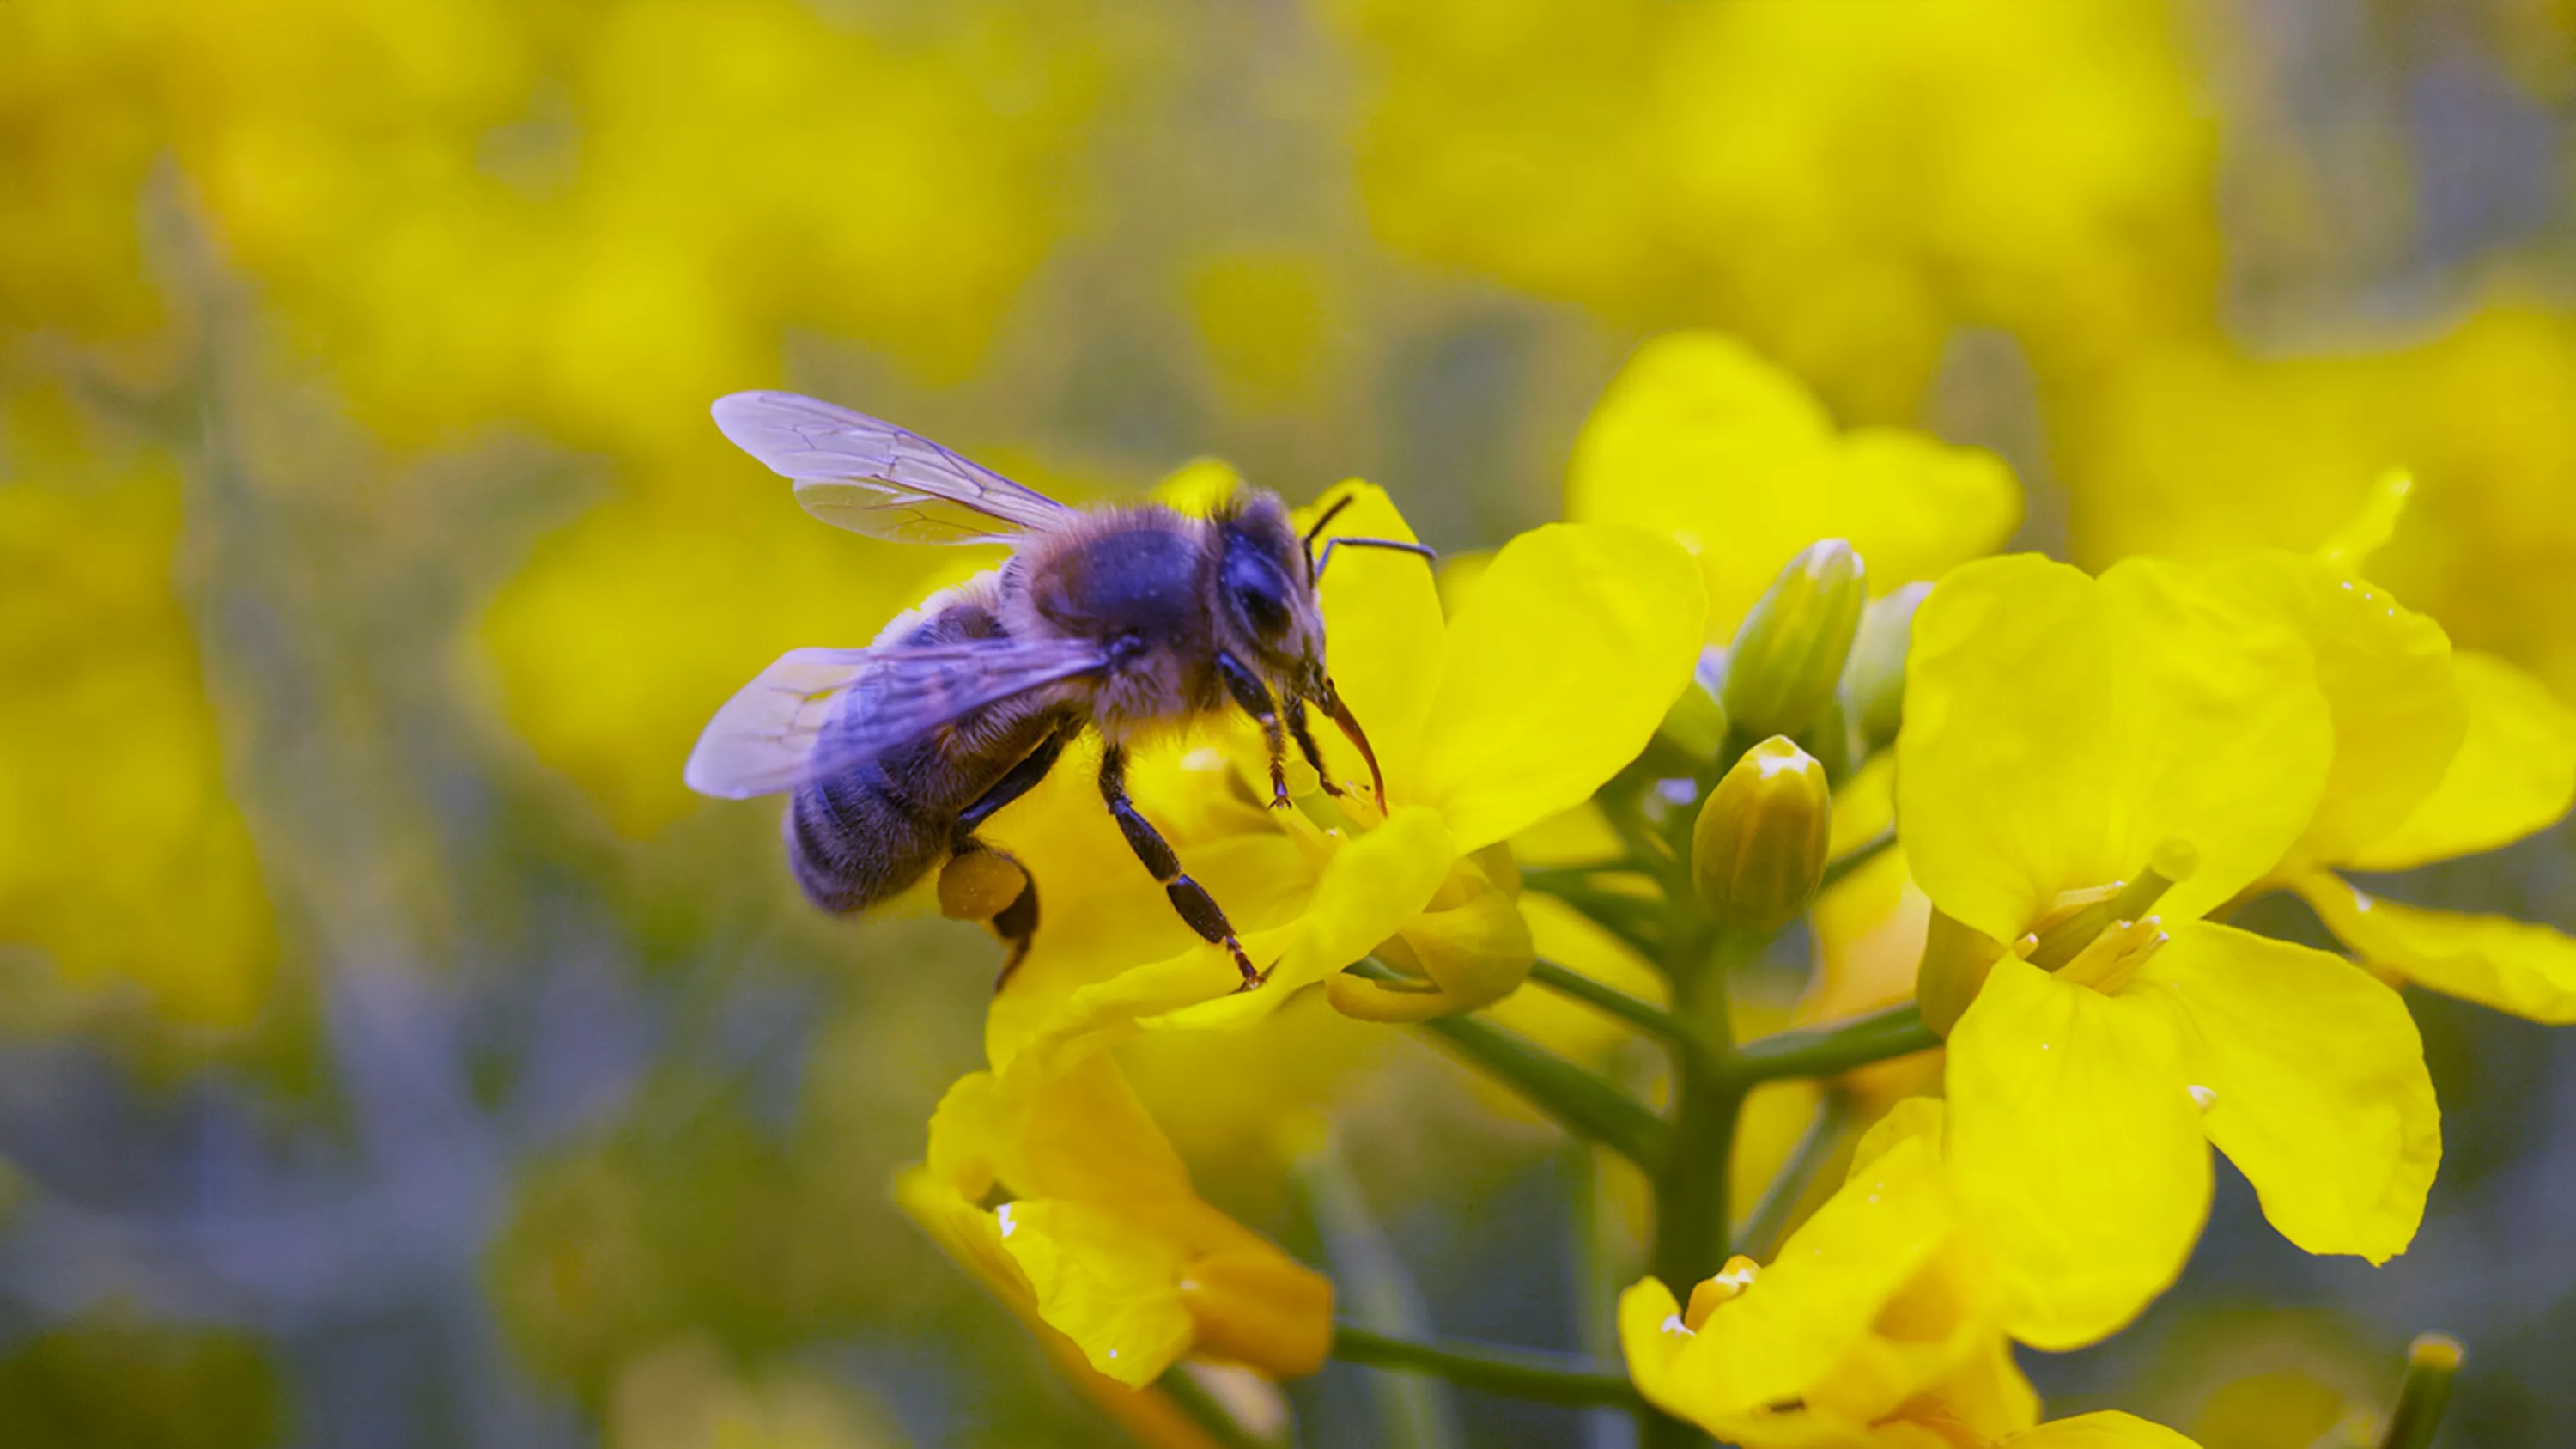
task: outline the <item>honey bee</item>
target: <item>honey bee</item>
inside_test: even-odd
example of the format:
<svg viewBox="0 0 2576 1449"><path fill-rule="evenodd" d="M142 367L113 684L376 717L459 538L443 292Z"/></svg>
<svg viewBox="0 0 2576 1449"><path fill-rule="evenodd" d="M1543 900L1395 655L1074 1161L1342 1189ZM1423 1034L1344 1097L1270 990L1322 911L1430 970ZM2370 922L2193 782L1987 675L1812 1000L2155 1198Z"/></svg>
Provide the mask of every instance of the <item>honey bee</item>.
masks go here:
<svg viewBox="0 0 2576 1449"><path fill-rule="evenodd" d="M1347 496L1300 537L1275 494L1245 487L1203 519L1154 503L1078 511L905 430L811 398L779 392L745 392L715 402L713 417L727 438L794 484L796 499L818 519L871 537L911 542L1008 545L1013 553L1001 566L939 593L892 621L866 649L793 649L719 708L690 757L683 777L693 790L729 799L792 791L783 826L792 872L808 898L833 913L858 912L903 892L945 861L989 850L976 829L1045 778L1067 746L1087 729L1103 738L1097 786L1129 845L1191 928L1229 951L1249 990L1261 980L1223 909L1184 869L1174 849L1128 798L1129 751L1140 736L1235 705L1260 725L1268 751L1272 807L1289 804L1285 752L1292 741L1330 794L1339 795L1309 726L1309 703L1335 724L1367 765L1379 809L1385 792L1373 749L1328 675L1317 585L1336 545L1430 551L1404 540L1338 537L1314 545ZM1009 947L1005 976L1026 953L1037 925L1036 885L1022 873L1020 891L990 922Z"/></svg>

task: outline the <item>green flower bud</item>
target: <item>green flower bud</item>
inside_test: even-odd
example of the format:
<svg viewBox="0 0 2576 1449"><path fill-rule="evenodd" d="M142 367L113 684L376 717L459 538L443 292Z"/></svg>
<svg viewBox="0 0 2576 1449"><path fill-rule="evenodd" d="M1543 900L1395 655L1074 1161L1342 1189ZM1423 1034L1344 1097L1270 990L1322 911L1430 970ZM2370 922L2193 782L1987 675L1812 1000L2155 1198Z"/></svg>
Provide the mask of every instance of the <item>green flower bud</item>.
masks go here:
<svg viewBox="0 0 2576 1449"><path fill-rule="evenodd" d="M1747 616L1732 641L1721 700L1731 724L1746 737L1796 734L1812 722L1837 687L1865 605L1864 564L1847 542L1837 539L1816 542L1790 562Z"/></svg>
<svg viewBox="0 0 2576 1449"><path fill-rule="evenodd" d="M1691 868L1696 888L1720 924L1736 930L1761 933L1776 931L1798 916L1816 893L1826 862L1830 820L1828 786L1823 765L1784 737L1773 736L1747 751L1712 791L1694 824Z"/></svg>
<svg viewBox="0 0 2576 1449"><path fill-rule="evenodd" d="M1905 674L1913 616L1932 586L1914 582L1866 605L1842 677L1842 689L1847 711L1868 751L1875 752L1894 740L1901 725Z"/></svg>
<svg viewBox="0 0 2576 1449"><path fill-rule="evenodd" d="M1709 662L1720 658L1718 651L1708 650L1690 685L1684 689L1661 724L1657 733L1695 760L1713 760L1722 748L1728 731L1728 718L1717 697L1718 677Z"/></svg>

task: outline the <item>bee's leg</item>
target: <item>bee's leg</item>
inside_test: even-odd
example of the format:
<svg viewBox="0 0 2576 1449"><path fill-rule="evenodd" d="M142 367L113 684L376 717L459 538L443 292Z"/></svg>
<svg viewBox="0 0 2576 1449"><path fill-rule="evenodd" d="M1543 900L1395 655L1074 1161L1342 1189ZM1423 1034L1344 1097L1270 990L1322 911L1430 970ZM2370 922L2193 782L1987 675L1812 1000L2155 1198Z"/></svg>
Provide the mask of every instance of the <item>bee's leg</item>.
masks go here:
<svg viewBox="0 0 2576 1449"><path fill-rule="evenodd" d="M1331 779L1310 728L1303 697L1292 693L1286 699L1285 718L1287 731L1298 747L1303 757L1316 772L1321 789L1330 797L1339 798L1346 792Z"/></svg>
<svg viewBox="0 0 2576 1449"><path fill-rule="evenodd" d="M1125 748L1113 742L1104 747L1098 780L1102 798L1116 819L1133 852L1158 882L1162 883L1177 913L1205 940L1226 946L1243 976L1243 991L1259 986L1263 978L1250 961L1225 914L1205 889L1181 870L1176 852L1134 805L1127 792Z"/></svg>
<svg viewBox="0 0 2576 1449"><path fill-rule="evenodd" d="M988 850L1010 861L1009 853L997 850L974 835L977 827L1043 781L1081 725L1070 720L1053 731L960 814L951 834L950 849L953 857ZM1023 870L1024 886L1017 896L987 923L1007 946L1006 962L994 986L998 992L1030 950L1040 914L1035 881Z"/></svg>
<svg viewBox="0 0 2576 1449"><path fill-rule="evenodd" d="M990 927L1007 947L1005 962L994 983L994 991L998 994L1031 950L1039 915L1036 887L1032 877L1010 905L991 919Z"/></svg>
<svg viewBox="0 0 2576 1449"><path fill-rule="evenodd" d="M1252 671L1228 653L1221 651L1216 655L1216 666L1228 690L1238 705L1260 725L1268 752L1269 773L1272 792L1271 808L1286 808L1290 803L1285 767L1286 745L1281 722L1270 691Z"/></svg>
<svg viewBox="0 0 2576 1449"><path fill-rule="evenodd" d="M1067 744L1079 733L1080 723L1070 720L1047 735L1029 754L1015 764L978 798L958 814L952 842L961 848L977 827L1040 783L1054 766Z"/></svg>

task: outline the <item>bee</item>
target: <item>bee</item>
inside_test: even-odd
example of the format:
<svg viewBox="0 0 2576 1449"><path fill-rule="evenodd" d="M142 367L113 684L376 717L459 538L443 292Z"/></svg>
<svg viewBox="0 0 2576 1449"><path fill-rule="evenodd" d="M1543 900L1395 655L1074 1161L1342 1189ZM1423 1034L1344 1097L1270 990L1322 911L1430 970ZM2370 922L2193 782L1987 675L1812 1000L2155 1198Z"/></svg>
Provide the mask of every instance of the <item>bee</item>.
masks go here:
<svg viewBox="0 0 2576 1449"><path fill-rule="evenodd" d="M783 827L792 874L815 905L838 914L862 911L902 893L943 863L993 849L975 834L988 819L1039 783L1085 730L1101 736L1098 791L1133 852L1196 934L1229 950L1248 990L1261 982L1227 915L1128 796L1129 751L1144 736L1234 706L1258 723L1268 751L1272 807L1289 804L1285 753L1291 742L1337 797L1309 723L1309 704L1337 727L1366 764L1382 812L1384 783L1366 735L1329 676L1317 585L1336 545L1431 552L1409 541L1344 537L1315 542L1347 496L1299 536L1275 494L1244 487L1203 519L1151 502L1086 510L1066 506L896 426L798 394L749 391L717 400L712 416L724 436L794 484L797 501L818 519L872 537L906 542L1007 545L1008 560L899 616L865 649L803 648L783 655L716 711L684 769L689 787L724 799L790 792ZM990 922L1008 947L1004 976L1025 956L1038 923L1036 886L1022 871L1019 892Z"/></svg>

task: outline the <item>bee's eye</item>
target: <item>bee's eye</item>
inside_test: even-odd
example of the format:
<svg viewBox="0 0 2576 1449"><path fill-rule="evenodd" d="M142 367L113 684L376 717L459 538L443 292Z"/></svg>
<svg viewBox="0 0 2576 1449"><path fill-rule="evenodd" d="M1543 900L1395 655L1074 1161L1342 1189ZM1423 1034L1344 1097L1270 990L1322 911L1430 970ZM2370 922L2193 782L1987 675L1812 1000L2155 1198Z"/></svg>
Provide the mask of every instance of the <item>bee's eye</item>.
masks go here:
<svg viewBox="0 0 2576 1449"><path fill-rule="evenodd" d="M1233 591L1235 602L1249 624L1258 632L1265 635L1284 634L1290 623L1288 611L1283 600L1274 592L1260 585L1238 584Z"/></svg>

